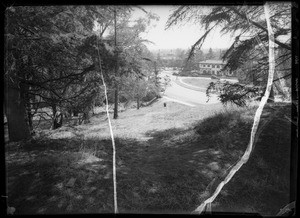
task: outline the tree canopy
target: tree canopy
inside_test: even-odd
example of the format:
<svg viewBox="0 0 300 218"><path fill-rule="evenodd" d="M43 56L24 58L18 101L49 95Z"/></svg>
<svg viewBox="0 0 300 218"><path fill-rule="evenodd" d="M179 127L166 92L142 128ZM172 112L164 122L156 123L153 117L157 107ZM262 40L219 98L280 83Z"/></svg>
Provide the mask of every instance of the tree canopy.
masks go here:
<svg viewBox="0 0 300 218"><path fill-rule="evenodd" d="M142 59L142 55L148 56L143 40L139 34L144 31L151 20L157 18L152 14L146 12L148 18L136 20L131 26L129 18L133 7L124 6L17 6L8 8L6 12L5 35L5 68L6 106L9 110L8 117L9 130L19 128L21 132L28 127L32 130L32 118L37 109L44 106L52 108L52 118L55 123L56 113L75 109L81 112L87 111L103 93L102 81L99 71L99 65L98 48L102 66L102 70L105 81L111 88L118 79L118 76L125 74L132 74L143 75L142 69L146 69ZM13 122L11 118L19 113L18 121L23 120L24 128L20 128L17 122ZM114 43L115 32L113 31L114 27L118 29L117 48ZM118 11L117 26L114 26L114 11ZM119 75L113 73L116 66L116 59L118 62ZM19 108L19 111L12 112L11 108Z"/></svg>

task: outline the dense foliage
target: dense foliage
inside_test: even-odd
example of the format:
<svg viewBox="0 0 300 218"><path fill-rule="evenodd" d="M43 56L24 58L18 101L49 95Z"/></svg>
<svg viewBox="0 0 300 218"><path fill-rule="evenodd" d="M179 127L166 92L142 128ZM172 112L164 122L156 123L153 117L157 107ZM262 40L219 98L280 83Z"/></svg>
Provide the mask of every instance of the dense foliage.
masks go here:
<svg viewBox="0 0 300 218"><path fill-rule="evenodd" d="M53 129L57 126L57 113L68 115L82 112L88 121L89 113L97 101L99 105L104 98L103 85L100 72L102 73L110 91L123 75L133 74L145 77L154 72L154 68L146 67L142 58L150 56L140 35L152 19L156 19L155 15L145 12L148 17L131 22L130 17L133 8L128 6L103 6L99 7L93 6L18 6L6 9L5 42L6 47L5 62L5 81L6 93L5 106L10 132L17 128L21 131L29 133L28 129L33 130L32 119L39 108L44 107L51 108L52 114L47 114L53 118ZM110 97L109 102L114 102L114 98ZM17 131L10 135L19 135ZM16 141L24 136L16 137Z"/></svg>

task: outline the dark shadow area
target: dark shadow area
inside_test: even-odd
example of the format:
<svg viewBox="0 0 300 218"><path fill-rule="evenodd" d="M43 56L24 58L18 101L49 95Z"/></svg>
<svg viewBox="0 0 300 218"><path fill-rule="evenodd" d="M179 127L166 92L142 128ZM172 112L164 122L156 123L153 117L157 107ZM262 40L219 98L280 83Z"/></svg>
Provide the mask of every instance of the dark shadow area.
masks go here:
<svg viewBox="0 0 300 218"><path fill-rule="evenodd" d="M213 210L217 211L248 212L260 213L261 215L274 216L285 206L290 202L289 196L290 174L291 125L289 120L291 115L291 104L278 104L271 107L267 106L264 110L261 119L260 127L268 119L274 115L272 119L264 125L263 129L258 129L259 136L255 144L254 150L248 161L224 188L220 195L213 204Z"/></svg>
<svg viewBox="0 0 300 218"><path fill-rule="evenodd" d="M102 145L108 142L102 141L100 142L91 140L83 141L78 138L70 140L60 139L49 139L33 140L26 143L17 149L8 151L7 153L8 203L16 208L16 214L37 214L76 213L89 213L108 212L112 212L112 204L113 194L111 175L110 176L111 166L110 159L104 151ZM75 179L74 184L69 184L71 179Z"/></svg>
<svg viewBox="0 0 300 218"><path fill-rule="evenodd" d="M7 152L8 203L17 209L16 214L55 213L90 213L113 212L112 156L111 140L83 140L79 138L65 139L55 139L43 138L24 143L16 149L9 148ZM179 129L173 129L149 134L153 139L146 144L133 139L116 139L117 159L118 204L121 212L144 212L148 211L178 213L188 213L200 202L199 193L203 191L209 182L208 178L198 170L196 165L190 161L196 148L195 145L186 144L184 148L171 148L161 146L167 138L185 132ZM67 186L71 178L77 179L72 187Z"/></svg>

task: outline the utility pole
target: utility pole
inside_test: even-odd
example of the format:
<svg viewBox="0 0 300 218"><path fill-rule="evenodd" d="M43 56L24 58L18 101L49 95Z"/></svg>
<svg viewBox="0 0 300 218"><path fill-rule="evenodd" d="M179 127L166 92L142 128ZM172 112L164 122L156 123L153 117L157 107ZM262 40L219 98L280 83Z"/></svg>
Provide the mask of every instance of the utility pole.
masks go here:
<svg viewBox="0 0 300 218"><path fill-rule="evenodd" d="M118 92L119 91L117 78L118 76L118 57L117 40L117 18L116 20L117 14L116 9L115 7L114 14L114 24L115 40L114 38L115 44L115 62L115 84L114 101L114 114L113 118L116 119L118 118L118 103L119 99Z"/></svg>

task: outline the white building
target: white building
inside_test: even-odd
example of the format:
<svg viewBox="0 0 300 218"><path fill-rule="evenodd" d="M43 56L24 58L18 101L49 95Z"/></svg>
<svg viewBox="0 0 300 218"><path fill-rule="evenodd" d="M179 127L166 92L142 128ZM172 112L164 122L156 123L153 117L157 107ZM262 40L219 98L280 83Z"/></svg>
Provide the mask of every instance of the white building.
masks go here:
<svg viewBox="0 0 300 218"><path fill-rule="evenodd" d="M199 64L200 74L218 75L220 76L222 75L233 76L234 74L234 73L227 70L221 72L221 70L226 64L227 63L221 60L207 60L205 61L201 61Z"/></svg>

